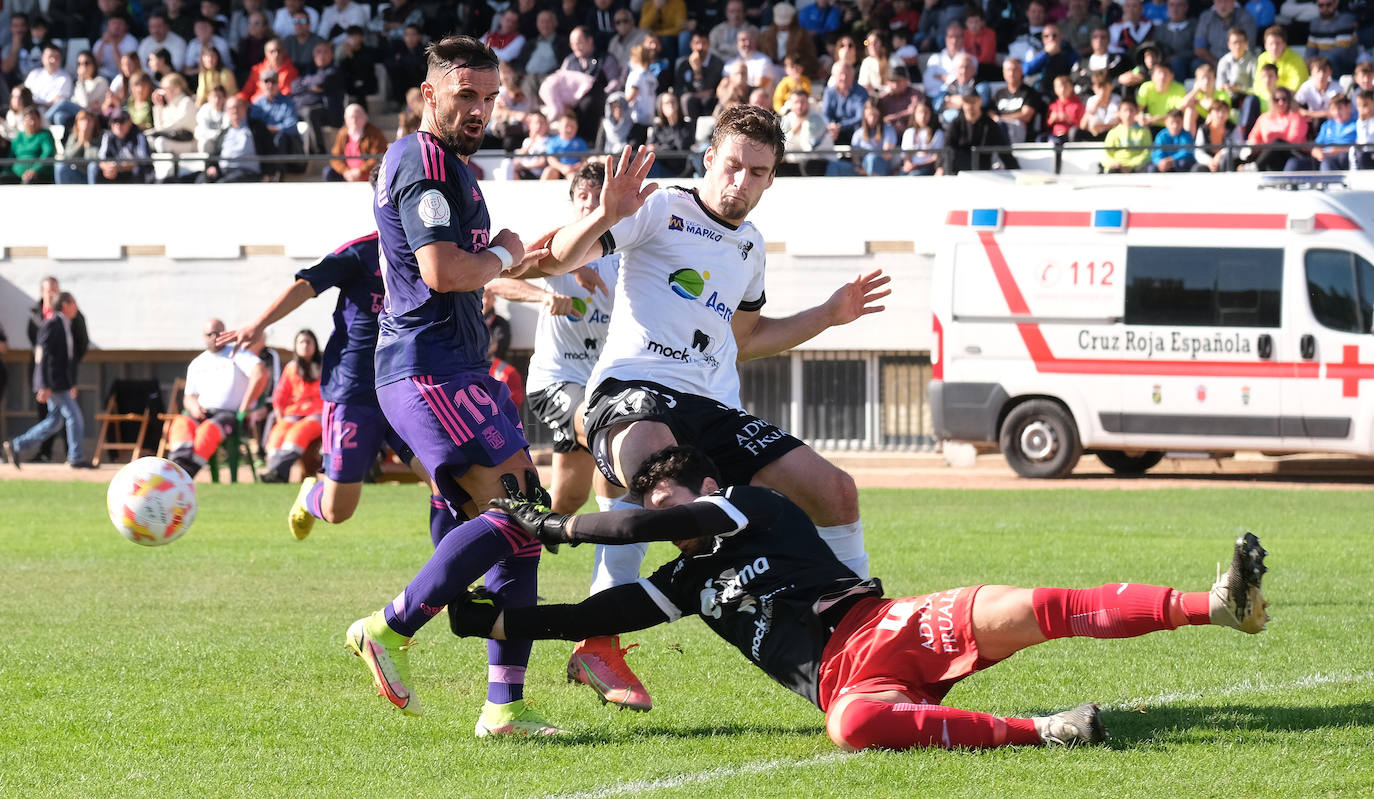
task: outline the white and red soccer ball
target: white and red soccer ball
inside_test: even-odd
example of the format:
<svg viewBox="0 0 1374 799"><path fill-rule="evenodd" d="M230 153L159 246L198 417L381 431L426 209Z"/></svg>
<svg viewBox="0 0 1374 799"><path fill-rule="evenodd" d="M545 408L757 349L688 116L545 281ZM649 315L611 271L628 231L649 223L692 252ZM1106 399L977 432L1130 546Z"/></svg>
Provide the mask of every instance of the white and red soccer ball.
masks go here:
<svg viewBox="0 0 1374 799"><path fill-rule="evenodd" d="M155 457L144 457L124 466L111 481L107 494L107 507L110 519L117 531L130 541L145 546L160 546L176 540L190 528L197 512L197 501L192 478L179 466L168 460Z"/></svg>

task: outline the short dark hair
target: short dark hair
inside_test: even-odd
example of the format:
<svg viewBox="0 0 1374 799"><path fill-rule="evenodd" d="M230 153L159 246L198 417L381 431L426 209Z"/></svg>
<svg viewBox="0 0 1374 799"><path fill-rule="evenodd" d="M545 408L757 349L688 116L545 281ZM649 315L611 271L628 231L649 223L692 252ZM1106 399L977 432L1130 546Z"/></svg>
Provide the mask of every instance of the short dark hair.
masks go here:
<svg viewBox="0 0 1374 799"><path fill-rule="evenodd" d="M1271 36L1275 36L1279 38L1286 44L1288 43L1288 33L1285 27L1275 24L1267 28L1264 32L1263 37L1267 38Z"/></svg>
<svg viewBox="0 0 1374 799"><path fill-rule="evenodd" d="M68 302L75 302L75 299L72 293L63 290L58 296L55 303L55 307L59 309Z"/></svg>
<svg viewBox="0 0 1374 799"><path fill-rule="evenodd" d="M741 104L729 107L720 113L709 145L714 149L718 149L727 137L738 136L773 148L775 156L774 165L781 162L785 148L785 136L777 115L770 110L750 105Z"/></svg>
<svg viewBox="0 0 1374 799"><path fill-rule="evenodd" d="M569 193L570 199L573 197L580 183L590 183L604 186L605 180L605 167L603 163L593 160L584 164L573 177L570 182Z"/></svg>
<svg viewBox="0 0 1374 799"><path fill-rule="evenodd" d="M706 478L712 478L719 486L721 479L717 466L699 449L689 446L670 446L652 454L645 459L631 480L629 488L634 495L643 497L663 480L669 480L699 494Z"/></svg>
<svg viewBox="0 0 1374 799"><path fill-rule="evenodd" d="M438 78L436 73L443 74L462 68L484 71L497 69L499 60L491 48L476 38L465 35L451 35L439 41L431 43L427 49L428 66L426 79Z"/></svg>

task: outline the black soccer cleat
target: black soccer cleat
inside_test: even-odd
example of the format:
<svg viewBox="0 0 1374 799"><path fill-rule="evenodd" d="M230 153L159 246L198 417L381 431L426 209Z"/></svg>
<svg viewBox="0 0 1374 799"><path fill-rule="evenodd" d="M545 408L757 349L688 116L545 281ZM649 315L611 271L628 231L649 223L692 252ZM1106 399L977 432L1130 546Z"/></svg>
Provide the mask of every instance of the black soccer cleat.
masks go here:
<svg viewBox="0 0 1374 799"><path fill-rule="evenodd" d="M1250 634L1256 634L1265 628L1269 619L1266 609L1268 605L1261 594L1261 580L1268 568L1263 564L1267 553L1253 533L1245 532L1235 543L1232 563L1227 572L1220 575L1210 591L1211 598L1209 612L1212 624L1229 626Z"/></svg>

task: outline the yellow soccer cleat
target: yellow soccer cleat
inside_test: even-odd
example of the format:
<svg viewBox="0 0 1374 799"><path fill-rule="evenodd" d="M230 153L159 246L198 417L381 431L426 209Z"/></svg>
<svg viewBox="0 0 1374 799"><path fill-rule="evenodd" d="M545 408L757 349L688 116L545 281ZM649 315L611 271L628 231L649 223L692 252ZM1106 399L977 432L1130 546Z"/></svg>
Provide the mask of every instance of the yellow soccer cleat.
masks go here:
<svg viewBox="0 0 1374 799"><path fill-rule="evenodd" d="M307 499L311 491L317 482L317 478L313 476L304 479L288 514L288 526L291 533L296 540L303 540L310 534L316 519L309 511L307 505Z"/></svg>
<svg viewBox="0 0 1374 799"><path fill-rule="evenodd" d="M360 657L368 667L379 695L385 698L407 715L417 716L421 714L420 702L409 687L410 677L407 650L412 642L389 628L380 610L367 617L355 621L349 628L346 635L346 646L356 656Z"/></svg>

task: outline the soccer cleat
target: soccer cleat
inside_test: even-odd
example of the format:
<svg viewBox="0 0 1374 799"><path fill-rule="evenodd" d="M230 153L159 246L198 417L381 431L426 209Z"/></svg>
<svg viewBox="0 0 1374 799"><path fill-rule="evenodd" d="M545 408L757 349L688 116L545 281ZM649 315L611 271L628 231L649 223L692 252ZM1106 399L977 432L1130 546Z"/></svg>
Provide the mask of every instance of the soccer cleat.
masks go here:
<svg viewBox="0 0 1374 799"><path fill-rule="evenodd" d="M1090 702L1071 709L1046 717L1032 717L1036 729L1045 744L1071 748L1081 744L1100 744L1106 740L1108 734L1100 719L1100 709L1098 703Z"/></svg>
<svg viewBox="0 0 1374 799"><path fill-rule="evenodd" d="M295 540L304 540L312 530L315 518L309 511L307 504L307 498L317 481L316 477L311 476L304 479L288 514L288 526Z"/></svg>
<svg viewBox="0 0 1374 799"><path fill-rule="evenodd" d="M590 638L580 642L574 648L567 667L567 678L569 682L579 682L589 686L596 691L603 703L613 704L622 709L646 712L652 708L652 700L641 682L628 667L624 655L638 644L621 649L618 636Z"/></svg>
<svg viewBox="0 0 1374 799"><path fill-rule="evenodd" d="M1228 626L1250 634L1256 634L1265 629L1269 618L1266 609L1268 605L1261 593L1261 580L1267 569L1264 564L1266 553L1255 534L1247 532L1235 542L1232 564L1227 572L1220 575L1210 590L1209 616L1212 624Z"/></svg>
<svg viewBox="0 0 1374 799"><path fill-rule="evenodd" d="M412 642L389 628L380 610L367 617L355 621L349 628L346 635L346 646L356 656L360 657L371 671L378 693L408 715L417 716L421 714L421 707L418 699L409 688L410 678L407 650Z"/></svg>
<svg viewBox="0 0 1374 799"><path fill-rule="evenodd" d="M7 440L2 443L4 457L13 465L16 470L22 470L17 450L11 441Z"/></svg>
<svg viewBox="0 0 1374 799"><path fill-rule="evenodd" d="M534 710L529 703L522 699L503 704L495 704L489 701L485 703L482 713L474 728L476 737L499 736L537 736L563 734L565 731L555 727Z"/></svg>

